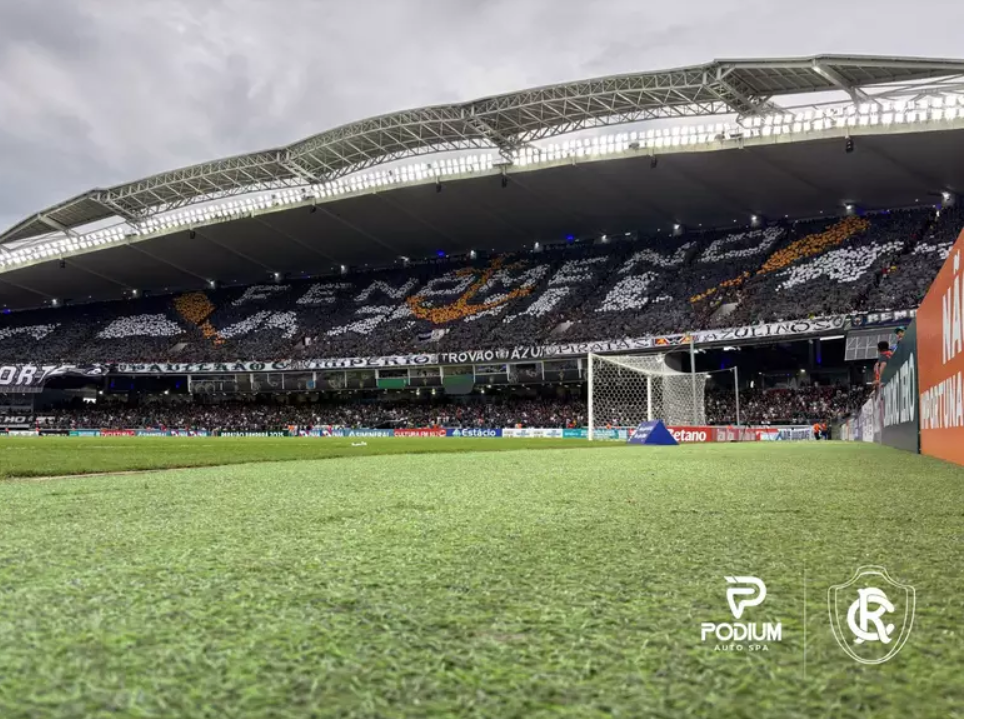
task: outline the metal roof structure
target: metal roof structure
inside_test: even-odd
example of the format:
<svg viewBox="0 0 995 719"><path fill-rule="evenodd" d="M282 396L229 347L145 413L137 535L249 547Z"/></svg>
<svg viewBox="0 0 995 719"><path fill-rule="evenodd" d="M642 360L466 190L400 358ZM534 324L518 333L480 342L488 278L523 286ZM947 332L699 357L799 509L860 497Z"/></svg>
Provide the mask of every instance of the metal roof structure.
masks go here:
<svg viewBox="0 0 995 719"><path fill-rule="evenodd" d="M734 114L742 118L779 109L773 98L831 91L845 91L854 102L874 100L873 87L916 92L915 82L954 80L963 77L963 60L824 55L807 58L722 60L688 68L607 77L544 87L461 103L403 111L350 123L286 146L200 164L108 188L95 189L31 215L0 235L0 245L54 233L72 234L78 228L116 218L132 224L166 211L201 202L255 192L319 184L384 163L432 153L479 149L498 150L504 158L535 141L590 128L656 119Z"/></svg>
<svg viewBox="0 0 995 719"><path fill-rule="evenodd" d="M0 307L31 309L59 300L81 303L120 299L133 289L159 294L206 288L211 280L222 286L269 282L275 272L285 277L336 275L343 264L352 272L368 267L400 265L402 255L417 260L470 252L521 252L535 244L631 233L668 232L675 223L691 230L749 226L752 214L779 221L839 215L847 202L865 210L940 204L943 191L961 196L964 186L964 124L940 122L933 130L854 128L854 152L844 152L844 129L827 131L814 138L712 144L713 149L676 148L671 152L657 151L655 165L643 149L604 159L566 161L501 175L496 172L444 182L440 192L434 182L408 184L321 202L276 207L190 228L179 227L74 254L56 255L0 273Z"/></svg>

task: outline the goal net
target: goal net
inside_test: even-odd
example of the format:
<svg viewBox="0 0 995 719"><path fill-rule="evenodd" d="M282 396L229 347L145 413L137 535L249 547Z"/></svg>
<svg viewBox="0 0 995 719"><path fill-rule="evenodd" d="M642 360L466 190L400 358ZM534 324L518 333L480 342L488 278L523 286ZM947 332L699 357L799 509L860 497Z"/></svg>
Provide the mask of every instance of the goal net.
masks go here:
<svg viewBox="0 0 995 719"><path fill-rule="evenodd" d="M683 373L669 367L665 361L666 354L644 355L613 355L609 356L590 354L588 360L588 439L614 437L608 430L635 427L647 420L657 419L674 426L700 426L706 424L705 403L705 389L708 378L705 373Z"/></svg>

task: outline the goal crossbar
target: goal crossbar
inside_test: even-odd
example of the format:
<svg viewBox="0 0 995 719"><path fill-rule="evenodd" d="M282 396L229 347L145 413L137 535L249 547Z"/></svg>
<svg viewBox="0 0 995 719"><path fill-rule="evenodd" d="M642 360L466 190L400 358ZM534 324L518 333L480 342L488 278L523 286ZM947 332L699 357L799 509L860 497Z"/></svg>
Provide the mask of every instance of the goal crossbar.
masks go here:
<svg viewBox="0 0 995 719"><path fill-rule="evenodd" d="M683 372L668 363L666 353L630 355L600 355L592 353L587 357L587 370L588 440L603 437L619 438L617 430L632 428L647 420L661 420L669 426L701 426L707 424L705 409L705 396L706 386L713 372ZM738 373L736 395L738 401Z"/></svg>

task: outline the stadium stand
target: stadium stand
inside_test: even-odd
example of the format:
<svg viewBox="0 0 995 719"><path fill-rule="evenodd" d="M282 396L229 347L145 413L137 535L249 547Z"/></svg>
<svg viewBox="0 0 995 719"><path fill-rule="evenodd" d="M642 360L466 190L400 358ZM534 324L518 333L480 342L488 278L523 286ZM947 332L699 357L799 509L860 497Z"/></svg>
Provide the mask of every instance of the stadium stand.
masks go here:
<svg viewBox="0 0 995 719"><path fill-rule="evenodd" d="M411 394L360 398L344 395L331 400L314 395L274 395L255 398L232 395L214 397L206 403L190 395L140 395L140 402L128 401L126 396L108 396L95 405L71 404L45 411L45 427L126 429L145 428L224 429L246 431L280 430L292 425L301 427L330 426L342 428L379 427L422 427L437 426L467 428L537 427L558 428L587 426L586 401L563 392L560 396L482 396L460 401L427 393L421 396ZM842 417L860 407L867 398L868 387L826 386L741 391L740 399L741 422L746 425L801 424ZM708 424L731 424L735 422L735 398L731 391L709 391L706 406Z"/></svg>
<svg viewBox="0 0 995 719"><path fill-rule="evenodd" d="M0 360L11 362L184 362L373 356L421 352L473 350L551 342L604 340L851 312L915 308L963 224L963 209L927 207L769 226L745 230L574 243L516 255L470 258L312 280L300 280L5 314L0 321Z"/></svg>
<svg viewBox="0 0 995 719"><path fill-rule="evenodd" d="M867 304L877 310L890 310L917 307L925 295L933 278L935 278L964 225L964 213L962 204L944 209L936 220L911 247L880 273L877 283L868 293Z"/></svg>
<svg viewBox="0 0 995 719"><path fill-rule="evenodd" d="M871 388L864 386L845 386L835 385L826 387L755 389L742 390L740 394L740 423L750 425L803 424L818 421L834 420L845 416L858 409L867 399ZM734 393L726 391L715 391L706 395L706 413L710 424L734 424L736 420Z"/></svg>
<svg viewBox="0 0 995 719"><path fill-rule="evenodd" d="M557 428L581 426L586 420L587 410L585 400L553 397L489 397L467 402L453 402L429 395L424 398L410 397L391 400L357 401L347 397L334 401L311 401L303 395L281 396L278 401L260 402L231 397L209 404L194 402L190 395L174 395L167 398L145 395L141 404L137 405L111 399L96 405L59 408L46 412L48 428L134 428L161 427L211 430L222 429L249 431L279 430L293 424L300 427L331 426L339 428L420 427L442 426L464 428L538 427Z"/></svg>

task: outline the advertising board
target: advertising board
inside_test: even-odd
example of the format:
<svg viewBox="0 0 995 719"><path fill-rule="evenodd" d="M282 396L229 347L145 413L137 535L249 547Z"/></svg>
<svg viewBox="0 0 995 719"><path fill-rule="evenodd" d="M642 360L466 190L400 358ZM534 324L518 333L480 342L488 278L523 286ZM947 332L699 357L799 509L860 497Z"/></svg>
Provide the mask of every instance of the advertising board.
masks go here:
<svg viewBox="0 0 995 719"><path fill-rule="evenodd" d="M438 427L436 428L400 428L393 430L394 436L399 437L446 437L446 429Z"/></svg>
<svg viewBox="0 0 995 719"><path fill-rule="evenodd" d="M882 373L879 391L880 398L881 442L886 445L914 452L919 451L919 426L917 368L916 320L906 327L904 338L900 341Z"/></svg>
<svg viewBox="0 0 995 719"><path fill-rule="evenodd" d="M446 428L445 432L447 437L478 437L497 438L502 437L503 429L499 428Z"/></svg>
<svg viewBox="0 0 995 719"><path fill-rule="evenodd" d="M965 268L964 235L962 231L917 312L917 346L920 444L922 453L964 465L964 389L965 375L964 352L964 272Z"/></svg>

